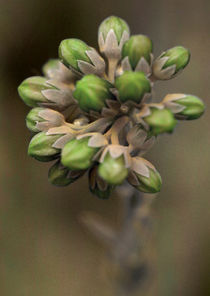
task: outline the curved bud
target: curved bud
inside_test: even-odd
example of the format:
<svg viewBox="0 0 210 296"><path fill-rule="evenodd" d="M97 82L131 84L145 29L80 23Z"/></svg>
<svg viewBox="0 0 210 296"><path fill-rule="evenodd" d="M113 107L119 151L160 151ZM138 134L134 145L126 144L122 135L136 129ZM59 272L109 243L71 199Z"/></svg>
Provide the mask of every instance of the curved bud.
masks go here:
<svg viewBox="0 0 210 296"><path fill-rule="evenodd" d="M152 42L149 37L148 37L144 35L134 35L127 41L125 43L122 50L122 57L123 59L127 57L128 57L129 62L133 70L135 70L138 64L139 68L144 65L140 65L141 63L144 64L146 63L149 66L151 63L151 56L153 48L153 46Z"/></svg>
<svg viewBox="0 0 210 296"><path fill-rule="evenodd" d="M140 191L147 193L154 193L159 192L162 184L161 176L155 168L150 162L145 159L138 156L132 158L132 162L131 169L130 173L128 177L128 182L135 187Z"/></svg>
<svg viewBox="0 0 210 296"><path fill-rule="evenodd" d="M61 161L57 161L49 170L48 176L48 180L49 180L51 184L58 186L66 186L72 183L82 176L84 173L84 171L71 171L67 168L63 166L60 162Z"/></svg>
<svg viewBox="0 0 210 296"><path fill-rule="evenodd" d="M53 147L53 145L60 136L61 135L48 135L44 132L40 132L34 136L29 144L28 150L28 154L38 160L41 161L45 162L50 161L58 157L60 152L60 150Z"/></svg>
<svg viewBox="0 0 210 296"><path fill-rule="evenodd" d="M115 158L111 157L110 153L108 152L105 157L102 163L101 162L98 169L98 173L102 179L104 179L108 184L113 185L117 185L122 184L123 180L124 181L128 174L128 170L125 165L125 163L124 156L122 155L119 157Z"/></svg>
<svg viewBox="0 0 210 296"><path fill-rule="evenodd" d="M121 55L121 52L123 44L128 40L130 33L129 27L128 26L126 22L120 18L115 16L110 16L103 21L99 27L98 36L98 40L100 51L105 54L107 58L113 58L120 59Z"/></svg>
<svg viewBox="0 0 210 296"><path fill-rule="evenodd" d="M63 125L65 121L64 116L60 113L54 110L46 108L38 107L37 108L33 108L28 114L26 118L26 125L30 131L35 132L46 131L49 129L53 127L55 127Z"/></svg>
<svg viewBox="0 0 210 296"><path fill-rule="evenodd" d="M162 180L160 175L157 170L152 170L154 169L149 168L149 177L147 177L140 175L136 175L139 182L139 185L135 187L139 190L139 191L147 193L156 193L160 191L162 183Z"/></svg>
<svg viewBox="0 0 210 296"><path fill-rule="evenodd" d="M114 186L108 184L99 176L97 170L98 168L99 167L95 166L89 170L89 188L91 192L95 195L96 195L101 199L108 199L114 188Z"/></svg>
<svg viewBox="0 0 210 296"><path fill-rule="evenodd" d="M98 54L96 50L91 47L90 47L84 42L78 39L65 39L60 43L59 50L59 56L62 62L68 67L69 67L78 73L83 74L95 74L101 76L104 74L105 70L105 63L102 57Z"/></svg>
<svg viewBox="0 0 210 296"><path fill-rule="evenodd" d="M110 92L110 88L112 88L112 85L107 81L98 77L95 75L87 75L77 82L75 91L73 93L74 98L78 101L80 107L83 111L88 112L91 110L98 111L98 112L102 110L102 108L106 106L106 100L109 99L113 98L113 94Z"/></svg>
<svg viewBox="0 0 210 296"><path fill-rule="evenodd" d="M149 170L149 176L147 177L134 172L132 177L129 176L128 181L137 189L142 192L147 193L155 193L160 192L162 181L161 177L157 170L154 170L150 168L148 168ZM135 179L134 183L133 185L133 181Z"/></svg>
<svg viewBox="0 0 210 296"><path fill-rule="evenodd" d="M89 168L92 164L93 163L93 159L99 148L92 147L88 146L88 144L90 137L85 137L87 138L77 139L73 139L68 142L64 147L62 151L61 157L61 161L64 166L67 167L72 170L84 170Z"/></svg>
<svg viewBox="0 0 210 296"><path fill-rule="evenodd" d="M31 107L37 107L42 106L49 107L53 109L62 110L66 109L71 103L72 105L72 91L69 89L59 89L52 85L48 79L44 77L34 76L35 77L30 77L23 81L18 88L18 90L20 97L24 100L25 104Z"/></svg>
<svg viewBox="0 0 210 296"><path fill-rule="evenodd" d="M37 76L33 76L35 77L30 77L26 79L22 82L18 88L18 92L20 96L25 103L27 105L31 107L36 107L41 103L49 102L48 101L42 92L42 91L47 90L54 89L56 88L48 84L47 83L47 79L43 77Z"/></svg>
<svg viewBox="0 0 210 296"><path fill-rule="evenodd" d="M169 94L164 98L163 103L166 107L170 109L174 113L176 118L182 120L191 120L199 118L204 112L205 110L205 106L201 99L197 97L192 95L178 94Z"/></svg>
<svg viewBox="0 0 210 296"><path fill-rule="evenodd" d="M140 103L146 93L150 93L151 91L151 87L150 82L147 78L143 72L138 72L126 71L120 76L116 78L115 85L119 93L119 98L121 102L125 102L129 100L133 101L138 104Z"/></svg>
<svg viewBox="0 0 210 296"><path fill-rule="evenodd" d="M26 119L26 125L29 130L36 133L41 131L36 127L37 122L43 122L44 120L43 118L39 117L39 112L43 110L44 109L46 108L36 107L38 108L34 108L27 114Z"/></svg>
<svg viewBox="0 0 210 296"><path fill-rule="evenodd" d="M181 46L177 46L175 47L170 49L165 52L164 52L154 61L153 66L153 75L154 75L156 79L165 80L171 79L172 78L179 72L186 67L189 62L190 58L190 54L189 50Z"/></svg>
<svg viewBox="0 0 210 296"><path fill-rule="evenodd" d="M156 135L167 132L169 133L173 131L177 122L174 118L174 116L172 112L168 109L164 108L165 109L160 109L151 107L150 110L150 115L147 116L143 118L145 122L149 125L151 135Z"/></svg>

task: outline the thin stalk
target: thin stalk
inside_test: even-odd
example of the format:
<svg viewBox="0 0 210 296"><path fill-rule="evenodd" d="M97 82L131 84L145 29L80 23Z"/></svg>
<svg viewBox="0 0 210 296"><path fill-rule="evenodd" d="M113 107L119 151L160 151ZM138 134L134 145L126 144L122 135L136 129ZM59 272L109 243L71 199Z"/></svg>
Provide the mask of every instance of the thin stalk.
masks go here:
<svg viewBox="0 0 210 296"><path fill-rule="evenodd" d="M118 59L108 59L108 78L111 83L114 83L115 79L115 75L118 62Z"/></svg>
<svg viewBox="0 0 210 296"><path fill-rule="evenodd" d="M145 241L148 241L150 219L149 208L151 200L147 197L145 198L143 194L133 189L130 187L123 187L120 193L123 202L124 212L122 228L116 237L115 242L111 251L113 260L119 267L119 275L117 279L117 283L116 296L124 296L131 295L139 289L146 278L148 274L148 269L147 260L144 254Z"/></svg>

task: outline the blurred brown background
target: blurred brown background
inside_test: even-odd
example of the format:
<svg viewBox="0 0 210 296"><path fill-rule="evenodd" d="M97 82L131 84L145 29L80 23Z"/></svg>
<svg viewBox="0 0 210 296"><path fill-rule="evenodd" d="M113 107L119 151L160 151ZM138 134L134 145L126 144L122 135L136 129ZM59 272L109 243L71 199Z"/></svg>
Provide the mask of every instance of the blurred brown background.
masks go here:
<svg viewBox="0 0 210 296"><path fill-rule="evenodd" d="M77 37L97 47L97 27L104 18L112 14L120 16L128 22L133 34L141 33L149 35L153 41L156 56L163 50L180 44L189 48L192 54L191 63L183 73L175 79L168 82L157 83L156 95L159 99L167 93L176 92L191 93L203 98L207 108L205 115L197 121L181 122L172 136L162 136L147 157L160 170L163 180L162 191L153 203L155 246L157 253L157 266L158 274L157 285L151 291L144 292L144 296L205 296L210 295L210 226L209 222L210 194L210 128L210 99L209 94L210 72L210 4L209 0L148 0L120 1L80 0L74 1L68 0L0 0L0 128L1 132L0 145L0 296L35 296L39 295L50 296L107 296L112 294L109 280L104 271L106 264L106 252L101 246L78 222L78 214L85 210L92 210L102 215L112 224L120 226L120 202L116 195L108 201L98 200L88 193L86 178L66 188L55 188L47 182L48 164L40 163L26 156L30 135L25 126L25 116L29 110L17 96L17 87L25 77L39 74L42 64L49 58L57 57L57 47L63 38Z"/></svg>

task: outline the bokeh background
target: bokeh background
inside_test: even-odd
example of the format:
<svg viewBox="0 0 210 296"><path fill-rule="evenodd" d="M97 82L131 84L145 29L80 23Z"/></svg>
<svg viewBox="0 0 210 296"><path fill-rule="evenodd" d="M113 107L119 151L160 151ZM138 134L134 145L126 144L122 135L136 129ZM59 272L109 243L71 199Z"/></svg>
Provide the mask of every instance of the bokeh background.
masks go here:
<svg viewBox="0 0 210 296"><path fill-rule="evenodd" d="M121 216L121 207L119 198L115 195L108 201L101 201L89 194L85 177L68 188L55 188L49 184L47 178L48 164L40 163L27 156L27 151L30 135L25 126L25 116L29 110L18 97L16 89L23 79L30 76L40 74L43 63L49 58L56 58L58 45L63 38L77 37L97 47L97 27L104 18L112 14L120 16L128 22L133 34L141 33L149 35L154 42L154 51L157 56L162 50L181 44L190 49L192 54L191 62L185 71L175 79L167 82L158 82L156 89L156 98L162 98L166 93L179 92L195 94L203 99L207 108L205 115L197 121L180 122L174 134L162 136L147 157L160 170L163 180L162 191L153 202L152 207L155 239L153 243L156 250L157 278L155 283L143 293L139 290L138 295L150 296L199 296L210 296L210 225L209 221L210 195L210 94L210 34L210 4L209 0L133 0L128 1L116 0L76 0L0 0L0 179L0 295L5 296L61 296L103 296L112 295L110 277L106 275L107 264L106 251L83 227L78 221L79 214L87 209L99 213L113 225L120 228Z"/></svg>

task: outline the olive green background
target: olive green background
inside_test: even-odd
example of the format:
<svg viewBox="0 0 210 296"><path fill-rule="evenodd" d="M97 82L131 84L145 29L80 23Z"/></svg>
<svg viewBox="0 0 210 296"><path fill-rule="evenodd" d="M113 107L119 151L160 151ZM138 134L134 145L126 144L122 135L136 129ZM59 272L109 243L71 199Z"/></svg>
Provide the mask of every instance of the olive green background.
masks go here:
<svg viewBox="0 0 210 296"><path fill-rule="evenodd" d="M190 49L192 54L191 62L185 71L175 79L167 82L158 82L156 88L156 98L160 99L167 93L179 92L195 94L203 99L207 108L205 115L199 120L179 123L174 134L161 136L147 157L159 170L163 179L162 191L156 198L152 206L154 239L157 261L157 278L146 291L139 290L137 294L147 296L210 296L209 276L210 272L210 226L209 222L210 194L210 159L209 155L210 139L210 74L210 40L209 36L210 20L210 0L167 0L130 1L96 0L59 0L0 0L0 153L1 157L0 164L0 295L5 296L68 296L105 296L112 295L111 276L105 250L85 229L79 222L79 213L90 210L100 214L116 227L120 227L121 217L120 199L115 195L108 201L100 201L88 193L87 182L85 178L66 188L55 188L49 184L47 178L48 164L40 163L27 156L27 146L31 137L25 126L25 116L29 110L18 97L16 89L23 79L30 76L40 74L41 65L49 58L57 57L57 49L61 39L73 37L79 38L97 47L97 27L103 19L111 14L119 15L128 22L133 34L141 33L149 35L154 42L154 51L157 56L163 50L180 44Z"/></svg>

